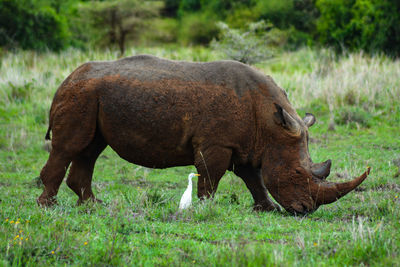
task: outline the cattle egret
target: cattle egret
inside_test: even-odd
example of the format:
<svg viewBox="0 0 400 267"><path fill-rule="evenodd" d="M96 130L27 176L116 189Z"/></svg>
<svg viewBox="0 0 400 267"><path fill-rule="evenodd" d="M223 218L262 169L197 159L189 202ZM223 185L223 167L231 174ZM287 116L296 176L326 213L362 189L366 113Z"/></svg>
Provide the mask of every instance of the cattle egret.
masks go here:
<svg viewBox="0 0 400 267"><path fill-rule="evenodd" d="M181 201L180 199L179 209L181 210L186 209L191 205L192 199L192 178L195 176L200 176L200 174L190 173L188 177L188 184L187 188L182 196Z"/></svg>

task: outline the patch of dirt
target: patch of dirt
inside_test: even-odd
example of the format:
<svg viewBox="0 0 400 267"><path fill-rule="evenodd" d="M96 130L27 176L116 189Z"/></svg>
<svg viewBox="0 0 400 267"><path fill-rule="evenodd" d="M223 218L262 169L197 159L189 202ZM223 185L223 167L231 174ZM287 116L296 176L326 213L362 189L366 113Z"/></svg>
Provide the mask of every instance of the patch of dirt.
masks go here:
<svg viewBox="0 0 400 267"><path fill-rule="evenodd" d="M362 186L359 186L353 190L357 192L363 192L368 190L366 188Z"/></svg>
<svg viewBox="0 0 400 267"><path fill-rule="evenodd" d="M250 240L246 239L234 240L228 240L224 239L218 240L209 240L206 238L199 237L193 236L182 235L177 233L175 233L171 235L173 235L177 238L184 239L188 239L195 240L201 242L207 242L216 245L225 244L233 248L234 247L242 247L249 244L256 243L260 243L281 244L288 244L288 242L289 241L280 239L281 240L276 240L268 238L260 240Z"/></svg>
<svg viewBox="0 0 400 267"><path fill-rule="evenodd" d="M392 183L387 183L389 184L385 184L379 185L375 187L370 188L366 188L362 186L357 187L357 188L353 190L357 192L372 191L392 191L400 192L400 185Z"/></svg>
<svg viewBox="0 0 400 267"><path fill-rule="evenodd" d="M395 147L391 147L386 145L382 145L374 144L373 147L374 149L383 150L394 150L398 148Z"/></svg>
<svg viewBox="0 0 400 267"><path fill-rule="evenodd" d="M394 190L392 191L400 192L400 185L392 183L390 183L386 184L380 185L371 189L374 191L389 191Z"/></svg>
<svg viewBox="0 0 400 267"><path fill-rule="evenodd" d="M11 186L11 183L4 182L0 182L0 187L7 187Z"/></svg>

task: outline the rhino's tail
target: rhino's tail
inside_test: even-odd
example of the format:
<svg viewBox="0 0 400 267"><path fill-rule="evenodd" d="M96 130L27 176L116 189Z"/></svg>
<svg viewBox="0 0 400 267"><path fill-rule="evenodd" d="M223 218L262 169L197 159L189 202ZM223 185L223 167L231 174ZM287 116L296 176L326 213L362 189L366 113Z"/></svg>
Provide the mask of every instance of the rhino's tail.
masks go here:
<svg viewBox="0 0 400 267"><path fill-rule="evenodd" d="M45 142L43 147L44 149L45 150L49 152L52 150L51 138L50 131L51 133L52 123L52 114L51 110L53 106L53 104L50 110L49 123L49 124L45 137Z"/></svg>
<svg viewBox="0 0 400 267"><path fill-rule="evenodd" d="M45 140L49 141L50 139L51 141L51 136L50 134L53 122L53 118L54 114L53 115L54 102L55 102L53 98L53 100L50 108L49 115L49 122L48 126L49 125L45 136ZM53 97L55 98L57 94L58 91L57 91L55 96Z"/></svg>
<svg viewBox="0 0 400 267"><path fill-rule="evenodd" d="M45 140L51 140L50 132L51 130L51 125L49 124L47 132L45 138Z"/></svg>

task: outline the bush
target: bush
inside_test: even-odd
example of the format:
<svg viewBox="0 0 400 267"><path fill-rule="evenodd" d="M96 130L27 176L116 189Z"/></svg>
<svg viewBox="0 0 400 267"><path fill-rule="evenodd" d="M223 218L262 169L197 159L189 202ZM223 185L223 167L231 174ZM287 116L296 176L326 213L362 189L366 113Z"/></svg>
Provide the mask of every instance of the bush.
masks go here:
<svg viewBox="0 0 400 267"><path fill-rule="evenodd" d="M30 49L43 50L47 49L54 50L59 50L65 47L69 44L69 38L70 34L68 30L68 25L65 17L57 14L55 10L50 6L43 5L37 6L36 2L27 0L18 1L6 0L0 0L0 46L6 46L10 48L20 47L24 49Z"/></svg>
<svg viewBox="0 0 400 267"><path fill-rule="evenodd" d="M180 24L180 39L182 43L186 44L200 44L205 45L209 44L212 39L216 37L218 33L218 27L212 22L217 20L212 14L202 13L192 13L186 15L182 17Z"/></svg>
<svg viewBox="0 0 400 267"><path fill-rule="evenodd" d="M292 15L294 8L293 0L272 0L268 1L259 1L254 9L260 14L260 18L270 21L276 26L280 28L288 28L291 23Z"/></svg>
<svg viewBox="0 0 400 267"><path fill-rule="evenodd" d="M200 10L202 6L200 0L180 0L180 2L178 10L178 14L180 17L184 16L185 13L192 13L196 12Z"/></svg>
<svg viewBox="0 0 400 267"><path fill-rule="evenodd" d="M230 13L234 7L240 4L234 1L228 0L206 0L208 1L200 0L180 0L178 12L178 16L181 17L188 13L206 13L210 15L216 16L220 19L225 19L226 15ZM239 2L251 2L251 0L242 0Z"/></svg>
<svg viewBox="0 0 400 267"><path fill-rule="evenodd" d="M286 34L289 48L296 48L305 45L310 45L312 42L312 34L315 30L315 21L318 15L318 11L316 8L313 0L270 0L268 1L257 1L255 6L252 9L252 13L256 15L258 19L262 19L270 22L277 28Z"/></svg>
<svg viewBox="0 0 400 267"><path fill-rule="evenodd" d="M257 21L259 14L253 10L247 7L243 6L243 7L235 9L227 16L226 21L227 24L232 27L241 29L245 27L248 23L250 21Z"/></svg>
<svg viewBox="0 0 400 267"><path fill-rule="evenodd" d="M317 22L317 32L320 43L329 45L333 47L338 51L348 50L352 51L361 49L370 53L374 53L382 51L388 54L396 55L400 55L400 2L396 0L389 0L385 1L375 0L319 0L315 3L320 11L321 15Z"/></svg>
<svg viewBox="0 0 400 267"><path fill-rule="evenodd" d="M178 39L178 21L173 18L157 18L148 23L149 30L140 33L140 38L141 44L164 43L176 43Z"/></svg>
<svg viewBox="0 0 400 267"><path fill-rule="evenodd" d="M272 39L265 29L272 28L271 24L267 24L263 21L259 22L250 24L247 31L229 28L227 24L220 22L217 25L221 32L221 36L219 41L214 40L211 45L215 49L224 53L227 58L239 61L246 64L252 64L263 61L273 56L272 49L269 45Z"/></svg>

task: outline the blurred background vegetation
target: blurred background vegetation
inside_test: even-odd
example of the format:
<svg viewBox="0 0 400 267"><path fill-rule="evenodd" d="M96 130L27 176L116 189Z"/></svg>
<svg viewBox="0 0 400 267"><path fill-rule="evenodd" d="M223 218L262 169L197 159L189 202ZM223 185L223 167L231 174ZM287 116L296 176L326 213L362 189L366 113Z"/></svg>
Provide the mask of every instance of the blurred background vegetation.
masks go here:
<svg viewBox="0 0 400 267"><path fill-rule="evenodd" d="M229 41L223 39L240 33L246 40L246 34L252 33L252 43L255 34L267 43L265 47L291 50L306 46L318 47L329 46L339 53L363 50L369 54L384 53L391 56L400 56L400 1L396 0L238 0L165 0L161 1L115 0L95 1L77 0L0 0L0 51L19 49L47 50L58 51L70 47L85 49L96 47L116 48L123 54L127 46L152 46L170 44L185 46L192 45L208 46L213 42L215 48L225 47ZM263 26L255 31L250 27L261 21ZM229 32L232 28L237 32Z"/></svg>

